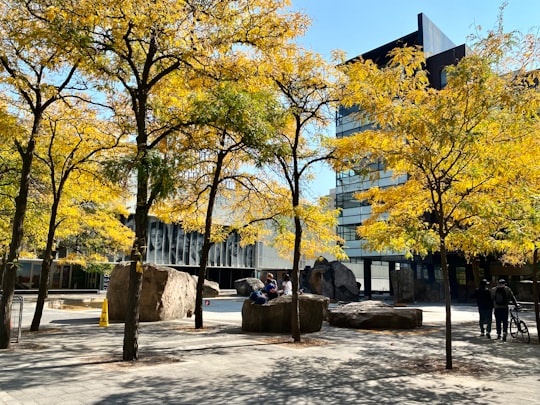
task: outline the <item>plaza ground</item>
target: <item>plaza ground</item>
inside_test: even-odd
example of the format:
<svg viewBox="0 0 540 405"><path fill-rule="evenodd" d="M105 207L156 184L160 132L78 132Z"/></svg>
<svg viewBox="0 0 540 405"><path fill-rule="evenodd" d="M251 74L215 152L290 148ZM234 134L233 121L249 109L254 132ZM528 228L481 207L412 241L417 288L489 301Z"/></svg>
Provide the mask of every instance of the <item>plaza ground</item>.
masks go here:
<svg viewBox="0 0 540 405"><path fill-rule="evenodd" d="M325 323L320 332L303 335L301 344L291 343L288 335L245 333L241 331L241 308L244 298L231 295L210 299L204 310L204 329L194 330L194 318L168 322L141 323L139 335L140 359L136 362L122 362L123 323L110 323L108 327L99 326L103 293L84 297L88 302L72 306L64 304L82 297L50 296L51 308L45 308L40 332L27 333L35 306L32 297L25 297L22 340L7 350L0 351L0 404L302 404L475 404L540 403L540 354L533 311L521 313L531 329L533 344L524 344L511 340L504 342L479 336L476 307L463 305L452 306L452 336L453 370L445 369L445 311L442 305L409 305L423 309L423 327L413 330L393 330L381 331L335 328Z"/></svg>

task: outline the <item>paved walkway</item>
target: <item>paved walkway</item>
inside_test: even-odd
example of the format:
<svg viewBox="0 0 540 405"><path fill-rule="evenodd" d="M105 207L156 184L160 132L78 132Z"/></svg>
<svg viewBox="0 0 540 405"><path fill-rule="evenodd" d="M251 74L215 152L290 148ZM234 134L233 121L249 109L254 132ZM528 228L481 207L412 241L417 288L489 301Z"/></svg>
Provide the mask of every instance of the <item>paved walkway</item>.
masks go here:
<svg viewBox="0 0 540 405"><path fill-rule="evenodd" d="M205 329L198 331L193 329L193 318L170 322L141 323L139 339L140 360L132 363L122 362L123 324L111 323L109 327L98 327L101 308L75 308L46 308L39 333L24 332L21 341L8 350L0 351L0 404L309 404L479 404L540 403L540 345L490 340L478 336L476 307L456 306L452 308L453 328L453 370L445 370L444 306L422 305L424 326L413 331L373 331L335 328L325 324L320 332L304 335L302 344L288 343L288 336L241 332L241 297L220 297L210 300L204 311ZM35 308L31 297L25 297L23 325L27 331ZM533 312L522 314L534 330Z"/></svg>

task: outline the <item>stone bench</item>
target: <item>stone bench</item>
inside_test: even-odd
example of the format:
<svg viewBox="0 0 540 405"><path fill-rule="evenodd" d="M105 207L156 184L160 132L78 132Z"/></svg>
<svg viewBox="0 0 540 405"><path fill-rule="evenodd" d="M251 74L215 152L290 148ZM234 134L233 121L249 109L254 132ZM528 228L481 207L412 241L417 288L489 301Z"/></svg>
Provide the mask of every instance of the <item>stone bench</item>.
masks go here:
<svg viewBox="0 0 540 405"><path fill-rule="evenodd" d="M242 331L252 332L291 333L291 325L292 296L281 296L272 300L265 304L256 304L250 299L245 300L242 307ZM297 297L299 297L300 333L309 333L319 331L327 315L329 298L320 295L312 294L302 294Z"/></svg>

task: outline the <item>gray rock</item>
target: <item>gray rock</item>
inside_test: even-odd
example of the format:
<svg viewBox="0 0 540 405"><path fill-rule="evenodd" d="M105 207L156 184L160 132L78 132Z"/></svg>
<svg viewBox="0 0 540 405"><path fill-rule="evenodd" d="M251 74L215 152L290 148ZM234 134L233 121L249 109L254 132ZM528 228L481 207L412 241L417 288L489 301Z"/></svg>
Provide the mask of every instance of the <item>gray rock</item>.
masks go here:
<svg viewBox="0 0 540 405"><path fill-rule="evenodd" d="M340 327L366 329L410 329L422 326L422 310L415 308L397 308L375 301L365 301L357 303L351 303L337 308L333 308L328 311L328 321L330 325Z"/></svg>
<svg viewBox="0 0 540 405"><path fill-rule="evenodd" d="M243 296L248 296L254 291L259 290L264 288L264 283L258 278L249 277L240 279L234 281L234 286L238 295Z"/></svg>
<svg viewBox="0 0 540 405"><path fill-rule="evenodd" d="M252 332L291 333L291 328L292 296L281 296L262 305L253 303L250 299L244 301L242 309L242 330ZM315 332L320 330L327 314L329 299L321 295L307 294L299 294L300 333L307 333Z"/></svg>
<svg viewBox="0 0 540 405"><path fill-rule="evenodd" d="M304 276L306 283L305 287L307 291L312 293L326 296L334 300L351 302L358 301L359 297L359 290L354 273L347 267L338 261L328 262L325 258L321 258L315 262L313 267L308 269Z"/></svg>
<svg viewBox="0 0 540 405"><path fill-rule="evenodd" d="M166 267L149 264L144 266L143 279L139 312L139 321L146 322L180 319L190 315L195 311L196 283L190 274ZM127 308L129 277L130 270L128 263L122 263L115 266L111 274L107 291L109 320L114 321L125 321Z"/></svg>
<svg viewBox="0 0 540 405"><path fill-rule="evenodd" d="M219 283L205 279L203 285L203 298L210 298L219 296L220 292ZM191 276L194 278L196 285L198 280L198 276Z"/></svg>

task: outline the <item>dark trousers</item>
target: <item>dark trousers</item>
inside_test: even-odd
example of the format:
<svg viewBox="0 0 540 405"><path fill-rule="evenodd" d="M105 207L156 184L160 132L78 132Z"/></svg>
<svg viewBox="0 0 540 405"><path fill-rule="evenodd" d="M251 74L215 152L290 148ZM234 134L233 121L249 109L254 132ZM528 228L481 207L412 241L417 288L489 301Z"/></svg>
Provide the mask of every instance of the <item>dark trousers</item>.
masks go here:
<svg viewBox="0 0 540 405"><path fill-rule="evenodd" d="M486 309L484 308L479 308L479 324L482 335L484 332L484 324L485 326L485 332L489 334L491 333L492 315L493 312L491 308Z"/></svg>
<svg viewBox="0 0 540 405"><path fill-rule="evenodd" d="M508 324L508 316L509 314L508 307L504 308L495 308L494 312L496 325L497 335L501 335L501 326L502 328L502 334L505 335L507 334Z"/></svg>

